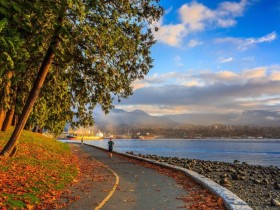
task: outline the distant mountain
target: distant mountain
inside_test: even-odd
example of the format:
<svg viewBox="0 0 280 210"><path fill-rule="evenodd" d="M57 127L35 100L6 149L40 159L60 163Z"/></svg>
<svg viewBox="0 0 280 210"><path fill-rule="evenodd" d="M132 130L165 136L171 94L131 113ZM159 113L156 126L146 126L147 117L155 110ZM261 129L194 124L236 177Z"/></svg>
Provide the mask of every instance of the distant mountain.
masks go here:
<svg viewBox="0 0 280 210"><path fill-rule="evenodd" d="M129 112L125 111L121 109L112 109L108 115L105 115L103 112L99 111L94 112L94 119L96 123L95 126L103 130L104 128L109 129L114 129L121 126L128 125L138 127L160 127L164 128L179 127L185 127L195 125L211 125L215 124L234 125L238 125L242 126L246 125L257 126L280 126L280 113L272 111L256 110L251 110L245 111L241 113L230 113L226 114L212 113L205 114L201 113L184 114L174 115L156 116L152 116L141 110L136 110Z"/></svg>
<svg viewBox="0 0 280 210"><path fill-rule="evenodd" d="M101 112L94 112L94 119L96 124L95 125L100 128L113 129L121 126L125 126L129 125L137 127L162 127L166 128L179 125L180 123L174 121L170 119L164 117L152 116L141 110L136 110L129 112L123 110L118 109L114 109L109 112L108 116Z"/></svg>
<svg viewBox="0 0 280 210"><path fill-rule="evenodd" d="M239 116L238 114L234 113L227 114L207 113L192 113L188 114L169 115L165 115L165 117L179 123L184 124L203 125L222 124L231 124L231 122L234 122Z"/></svg>
<svg viewBox="0 0 280 210"><path fill-rule="evenodd" d="M280 126L280 113L275 111L254 110L247 110L249 111L244 111L241 116L237 119L235 120L237 121L232 124L239 125L247 125L266 126Z"/></svg>
<svg viewBox="0 0 280 210"><path fill-rule="evenodd" d="M242 126L246 125L257 126L280 126L280 114L277 112L268 111L260 110L248 110L241 113L235 113L223 114L211 113L205 114L201 113L193 114L168 115L165 116L165 117L179 123L185 124L206 125L218 124L233 125L238 125Z"/></svg>

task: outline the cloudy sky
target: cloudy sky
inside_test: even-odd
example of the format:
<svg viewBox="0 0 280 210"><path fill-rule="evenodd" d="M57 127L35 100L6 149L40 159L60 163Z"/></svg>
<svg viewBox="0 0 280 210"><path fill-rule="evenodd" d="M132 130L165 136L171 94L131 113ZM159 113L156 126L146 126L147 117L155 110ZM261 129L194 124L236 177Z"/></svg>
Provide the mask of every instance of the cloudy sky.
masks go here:
<svg viewBox="0 0 280 210"><path fill-rule="evenodd" d="M155 23L160 29L155 35L157 42L152 49L152 56L154 60L154 66L144 80L134 82L134 94L129 98L115 105L119 108L129 111L140 109L152 115L176 114L185 113L218 113L241 112L245 110L261 110L280 111L280 0L231 0L227 1L211 0L162 0L161 4L165 9L165 14L159 22Z"/></svg>

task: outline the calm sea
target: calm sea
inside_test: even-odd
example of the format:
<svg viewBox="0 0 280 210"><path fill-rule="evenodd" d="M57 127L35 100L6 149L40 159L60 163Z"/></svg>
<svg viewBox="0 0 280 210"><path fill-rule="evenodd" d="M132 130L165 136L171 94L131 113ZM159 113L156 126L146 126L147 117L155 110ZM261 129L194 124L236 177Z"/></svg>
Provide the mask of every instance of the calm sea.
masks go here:
<svg viewBox="0 0 280 210"><path fill-rule="evenodd" d="M131 151L138 154L154 154L162 156L176 157L194 159L231 162L232 164L234 160L238 160L241 162L245 161L249 164L269 166L272 165L280 167L280 139L216 139L197 139L193 140L189 139L161 139L155 140L114 140L114 150L123 153ZM87 143L103 148L107 148L108 140L103 140L99 141L87 141Z"/></svg>

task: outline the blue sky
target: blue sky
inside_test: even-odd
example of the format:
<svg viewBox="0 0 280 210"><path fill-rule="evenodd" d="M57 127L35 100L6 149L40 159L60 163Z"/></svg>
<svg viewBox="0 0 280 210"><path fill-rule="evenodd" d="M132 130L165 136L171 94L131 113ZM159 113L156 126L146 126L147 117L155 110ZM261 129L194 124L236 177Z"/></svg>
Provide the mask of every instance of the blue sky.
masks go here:
<svg viewBox="0 0 280 210"><path fill-rule="evenodd" d="M140 109L152 115L191 113L224 113L241 112L247 110L259 110L280 111L280 52L280 0L238 0L234 1L202 0L191 1L171 0L162 0L161 4L165 10L165 14L160 21L153 24L159 27L159 31L154 34L157 42L152 49L152 56L154 60L154 66L144 80L134 81L134 94L128 99L124 99L121 103L115 104L116 108L121 108L128 111Z"/></svg>

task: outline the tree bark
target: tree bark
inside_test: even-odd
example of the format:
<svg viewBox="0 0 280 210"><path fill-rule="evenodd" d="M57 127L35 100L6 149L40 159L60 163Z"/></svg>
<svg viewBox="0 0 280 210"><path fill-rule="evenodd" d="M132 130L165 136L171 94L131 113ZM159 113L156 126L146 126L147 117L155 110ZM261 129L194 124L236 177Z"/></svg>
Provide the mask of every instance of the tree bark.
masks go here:
<svg viewBox="0 0 280 210"><path fill-rule="evenodd" d="M4 82L5 87L4 98L6 97L10 97L10 91L11 83L11 79L13 75L13 72L12 71L8 71L6 74L6 82ZM0 130L2 130L2 127L6 117L7 110L2 106L0 108Z"/></svg>
<svg viewBox="0 0 280 210"><path fill-rule="evenodd" d="M6 157L10 156L14 156L15 149L14 149L22 132L30 114L36 100L44 83L46 77L55 55L54 52L58 46L59 42L59 32L62 26L63 19L65 12L65 5L63 5L57 21L57 26L55 30L48 49L42 63L35 81L31 91L28 97L22 112L20 116L19 121L14 130L9 140L1 152L0 155Z"/></svg>
<svg viewBox="0 0 280 210"><path fill-rule="evenodd" d="M7 113L5 119L3 123L2 128L1 130L3 131L7 131L10 126L11 126L15 110L15 109L13 106Z"/></svg>
<svg viewBox="0 0 280 210"><path fill-rule="evenodd" d="M0 130L2 127L3 123L5 119L6 113L2 107L0 107Z"/></svg>
<svg viewBox="0 0 280 210"><path fill-rule="evenodd" d="M16 126L18 122L18 115L16 114L14 114L12 122L12 126Z"/></svg>
<svg viewBox="0 0 280 210"><path fill-rule="evenodd" d="M12 124L13 119L15 112L16 102L17 92L17 88L15 87L13 88L11 89L13 89L13 93L11 97L12 97L12 103L11 107L6 114L6 116L1 129L3 131L7 131Z"/></svg>

